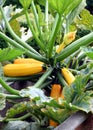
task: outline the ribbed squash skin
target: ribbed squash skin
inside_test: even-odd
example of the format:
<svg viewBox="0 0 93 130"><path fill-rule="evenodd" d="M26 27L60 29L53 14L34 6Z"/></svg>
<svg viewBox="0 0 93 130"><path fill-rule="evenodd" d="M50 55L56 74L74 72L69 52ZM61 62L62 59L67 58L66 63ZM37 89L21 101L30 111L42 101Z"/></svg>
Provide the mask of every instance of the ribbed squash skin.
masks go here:
<svg viewBox="0 0 93 130"><path fill-rule="evenodd" d="M66 68L63 68L61 71L63 76L68 84L69 85L70 85L74 82L75 78L73 74Z"/></svg>
<svg viewBox="0 0 93 130"><path fill-rule="evenodd" d="M60 84L53 84L51 90L51 94L49 95L57 101L58 99L61 95L62 88ZM51 126L55 127L59 124L58 123L50 119L49 122L49 126Z"/></svg>
<svg viewBox="0 0 93 130"><path fill-rule="evenodd" d="M32 63L44 63L37 60L30 58L19 58L14 60L14 64L22 64L25 63L23 64Z"/></svg>
<svg viewBox="0 0 93 130"><path fill-rule="evenodd" d="M42 72L43 68L43 64L41 63L36 64L38 63L29 64L31 63L27 64L8 64L3 67L4 75L12 77L21 76L27 76L39 73L40 72Z"/></svg>

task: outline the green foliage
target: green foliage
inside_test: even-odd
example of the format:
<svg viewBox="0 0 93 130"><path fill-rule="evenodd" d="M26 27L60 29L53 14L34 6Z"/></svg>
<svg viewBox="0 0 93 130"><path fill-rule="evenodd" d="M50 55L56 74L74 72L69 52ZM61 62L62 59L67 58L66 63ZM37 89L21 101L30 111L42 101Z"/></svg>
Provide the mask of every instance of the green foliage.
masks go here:
<svg viewBox="0 0 93 130"><path fill-rule="evenodd" d="M13 20L12 21L11 19L10 24L15 33L20 37L21 37L21 32L20 31L21 27L20 29L20 23L15 19ZM16 25L16 26L15 27L15 25Z"/></svg>
<svg viewBox="0 0 93 130"><path fill-rule="evenodd" d="M54 9L60 14L68 14L70 10L71 11L78 5L80 5L78 4L82 1L80 0L75 0L77 1L70 0L64 1L66 0L55 0L57 1L53 0L49 0L50 7Z"/></svg>
<svg viewBox="0 0 93 130"><path fill-rule="evenodd" d="M28 9L31 3L31 0L26 0L28 1L24 0L19 0L19 1L23 7L24 9Z"/></svg>
<svg viewBox="0 0 93 130"><path fill-rule="evenodd" d="M4 95L0 94L0 110L3 110L5 108L6 104L6 97Z"/></svg>
<svg viewBox="0 0 93 130"><path fill-rule="evenodd" d="M21 113L26 111L27 110L26 106L27 102L21 102L16 104L8 110L6 114L6 118L10 118L14 117L19 114L21 114Z"/></svg>
<svg viewBox="0 0 93 130"><path fill-rule="evenodd" d="M93 19L93 15L91 15L89 11L85 9L80 13L79 17L76 18L75 23L80 27L78 28L83 28L89 30L93 30L93 25L92 27Z"/></svg>
<svg viewBox="0 0 93 130"><path fill-rule="evenodd" d="M81 70L76 77L75 81L68 87L64 85L63 91L64 99L60 98L56 101L49 96L45 95L44 91L50 95L47 89L51 90L51 82L54 83L56 76L59 84L61 78L61 85L63 82L63 76L60 72L60 79L57 75L61 70L65 63L65 59L71 56L77 60L78 66L80 65L78 58L75 53L82 50L86 53L87 56L92 57L92 49L86 48L79 50L81 46L87 46L93 42L93 32L73 42L65 48L58 54L54 48L56 48L56 40L58 37L58 44L63 41L63 37L69 30L71 24L75 25L75 29L83 29L91 31L93 30L92 24L93 22L93 16L86 10L81 11L85 6L85 0L49 0L49 8L47 2L41 0L39 5L35 5L34 0L31 5L31 0L25 1L27 0L20 0L20 2L23 7L24 11L12 17L10 23L7 19L6 14L1 7L1 13L5 22L6 28L7 26L9 33L14 37L7 36L2 32L0 32L0 37L4 39L8 42L16 48L7 48L0 51L0 61L12 60L19 56L27 56L33 58L37 60L43 61L47 69L41 73L38 77L34 82L34 85L28 87L28 88L20 90L20 91L13 89L8 85L0 78L0 82L5 89L15 95L7 95L7 99L11 97L16 96L21 99L24 98L24 99L28 97L29 101L23 101L15 105L7 111L6 117L7 116L6 120L16 118L14 117L25 111L31 114L31 116L34 121L41 122L46 115L48 118L58 122L59 123L63 122L67 118L73 113L79 110L89 113L89 112L93 112L92 108L93 104L93 91L87 91L86 87L88 83L90 76L88 75L92 74L92 65L86 67L86 69ZM17 18L24 14L25 14L27 22L26 23L27 27L26 29L30 28L31 33L32 31L31 42L31 46L29 46L27 42L22 41L20 37L20 24L17 20ZM1 109L4 107L5 99L4 97L3 104L0 100L1 105ZM42 91L41 89L45 81L45 87ZM44 9L43 12L40 4L43 5ZM6 11L9 16L11 12ZM50 11L53 9L54 10L54 14ZM22 21L25 16L22 16ZM46 82L50 83L47 86ZM63 34L60 37L59 34ZM36 51L38 47L38 52ZM32 9L27 9L30 8ZM1 99L2 101L2 96Z"/></svg>
<svg viewBox="0 0 93 130"><path fill-rule="evenodd" d="M0 52L0 62L10 60L12 60L17 57L23 54L24 52L21 50L14 48L15 49L8 48L4 48L6 49L1 49ZM7 56L7 57L6 58L6 56Z"/></svg>

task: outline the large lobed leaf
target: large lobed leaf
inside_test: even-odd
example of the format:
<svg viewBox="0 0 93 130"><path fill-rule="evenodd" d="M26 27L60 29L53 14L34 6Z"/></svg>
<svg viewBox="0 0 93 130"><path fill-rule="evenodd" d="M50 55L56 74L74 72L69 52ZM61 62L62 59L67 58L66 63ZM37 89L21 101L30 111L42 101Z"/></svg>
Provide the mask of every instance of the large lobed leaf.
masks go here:
<svg viewBox="0 0 93 130"><path fill-rule="evenodd" d="M33 0L19 0L19 1L23 7L24 9L28 9L28 8L30 5L32 1Z"/></svg>
<svg viewBox="0 0 93 130"><path fill-rule="evenodd" d="M82 10L79 16L80 17L78 17L75 19L75 23L80 27L78 28L83 28L89 30L93 31L91 30L93 30L93 25L92 27L93 23L93 15L91 15L89 11L87 9L83 9L85 10Z"/></svg>
<svg viewBox="0 0 93 130"><path fill-rule="evenodd" d="M59 14L67 14L71 11L77 6L80 4L81 0L73 0L75 1L71 0L49 0L49 3L50 7L57 11Z"/></svg>

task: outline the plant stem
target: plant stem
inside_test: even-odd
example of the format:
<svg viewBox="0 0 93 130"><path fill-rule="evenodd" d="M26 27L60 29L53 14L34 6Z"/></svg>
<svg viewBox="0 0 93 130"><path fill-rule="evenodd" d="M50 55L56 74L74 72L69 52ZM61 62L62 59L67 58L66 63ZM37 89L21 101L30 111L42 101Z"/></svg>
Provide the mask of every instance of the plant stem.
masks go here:
<svg viewBox="0 0 93 130"><path fill-rule="evenodd" d="M69 69L71 73L73 73L75 75L79 75L81 72L78 70L73 69Z"/></svg>
<svg viewBox="0 0 93 130"><path fill-rule="evenodd" d="M29 18L29 16L27 10L25 10L25 13L28 24L31 31L33 35L33 36L35 39L40 48L44 51L45 51L45 46L44 45L40 40L36 34L36 33L33 28L32 24Z"/></svg>
<svg viewBox="0 0 93 130"><path fill-rule="evenodd" d="M86 53L85 55L84 53L78 57L78 61L80 61L86 57Z"/></svg>
<svg viewBox="0 0 93 130"><path fill-rule="evenodd" d="M61 15L57 14L54 22L52 30L49 41L48 45L47 45L49 50L48 53L48 57L51 58L52 56L53 47L54 45L57 34L58 33L61 22Z"/></svg>
<svg viewBox="0 0 93 130"><path fill-rule="evenodd" d="M85 69L89 63L85 63L87 64L84 64L78 67L77 70Z"/></svg>
<svg viewBox="0 0 93 130"><path fill-rule="evenodd" d="M19 91L12 88L3 81L1 77L0 79L0 83L2 86L3 87L9 92L12 94L19 95Z"/></svg>
<svg viewBox="0 0 93 130"><path fill-rule="evenodd" d="M76 41L69 45L65 48L63 49L65 50L60 51L62 52L57 55L56 56L57 61L59 61L63 60L72 54L76 51L82 46L86 46L92 43L93 41L93 32L77 40Z"/></svg>
<svg viewBox="0 0 93 130"><path fill-rule="evenodd" d="M12 121L24 120L32 115L29 113L28 113L26 114L25 115L18 118L7 118L3 121L7 122Z"/></svg>
<svg viewBox="0 0 93 130"><path fill-rule="evenodd" d="M34 1L32 0L32 4L31 2L33 12L34 14L36 24L39 32L40 38L42 40L43 42L43 40L40 27L39 23L38 16L35 5L34 6Z"/></svg>
<svg viewBox="0 0 93 130"><path fill-rule="evenodd" d="M23 40L19 38L15 33L11 27L5 15L4 11L2 7L0 7L1 12L3 17L8 30L16 41L24 47L34 53L38 55L41 55L39 53L26 43L27 42L21 41Z"/></svg>
<svg viewBox="0 0 93 130"><path fill-rule="evenodd" d="M41 85L41 89L44 88L52 83L52 81L48 81L46 82Z"/></svg>
<svg viewBox="0 0 93 130"><path fill-rule="evenodd" d="M27 80L31 80L32 81L36 78L40 77L43 73L38 73L40 74L35 74L31 76L28 76L24 77L26 76L22 77L5 77L5 81L9 82L14 81L20 81L25 80L23 81Z"/></svg>
<svg viewBox="0 0 93 130"><path fill-rule="evenodd" d="M18 99L23 98L17 95L13 95L9 94L0 93L0 96L5 96L7 100L8 99Z"/></svg>
<svg viewBox="0 0 93 130"><path fill-rule="evenodd" d="M19 44L15 41L10 38L1 32L0 33L0 37L7 41L8 42L15 47L16 47L22 50L29 56L40 61L42 61L46 63L47 61L44 57L37 55L26 49Z"/></svg>
<svg viewBox="0 0 93 130"><path fill-rule="evenodd" d="M68 85L64 79L63 78L61 73L59 72L57 72L57 76L63 87L68 86Z"/></svg>
<svg viewBox="0 0 93 130"><path fill-rule="evenodd" d="M49 69L48 67L48 69L40 78L36 83L34 86L34 87L38 88L36 87L41 88L43 83L48 77L52 72L53 70L54 69L50 67Z"/></svg>
<svg viewBox="0 0 93 130"><path fill-rule="evenodd" d="M48 28L48 0L46 0L45 4L46 2L45 9L45 20L47 30Z"/></svg>

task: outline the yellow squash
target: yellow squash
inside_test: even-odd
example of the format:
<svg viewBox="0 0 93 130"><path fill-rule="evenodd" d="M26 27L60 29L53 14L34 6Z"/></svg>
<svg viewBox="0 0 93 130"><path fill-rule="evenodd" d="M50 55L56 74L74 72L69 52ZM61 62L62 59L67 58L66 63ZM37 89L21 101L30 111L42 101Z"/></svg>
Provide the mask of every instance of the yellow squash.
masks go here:
<svg viewBox="0 0 93 130"><path fill-rule="evenodd" d="M49 95L57 101L61 94L62 88L60 84L53 84L51 90L51 94ZM50 119L49 122L49 126L51 126L55 127L59 124L58 123Z"/></svg>
<svg viewBox="0 0 93 130"><path fill-rule="evenodd" d="M28 63L26 64L8 64L3 67L4 75L12 77L21 76L27 76L31 75L36 74L43 71L43 63L37 63L39 64L35 63L31 63L33 64Z"/></svg>
<svg viewBox="0 0 93 130"><path fill-rule="evenodd" d="M25 63L23 64L32 63L44 63L42 62L41 62L32 58L19 58L14 60L14 64L22 64Z"/></svg>
<svg viewBox="0 0 93 130"><path fill-rule="evenodd" d="M68 84L69 85L70 85L74 82L75 78L73 74L66 68L62 68L61 71L63 76Z"/></svg>

